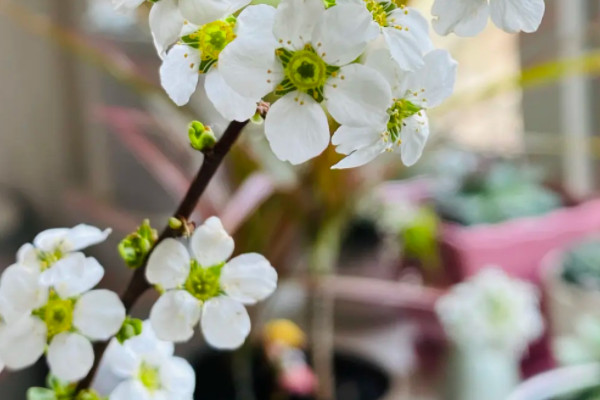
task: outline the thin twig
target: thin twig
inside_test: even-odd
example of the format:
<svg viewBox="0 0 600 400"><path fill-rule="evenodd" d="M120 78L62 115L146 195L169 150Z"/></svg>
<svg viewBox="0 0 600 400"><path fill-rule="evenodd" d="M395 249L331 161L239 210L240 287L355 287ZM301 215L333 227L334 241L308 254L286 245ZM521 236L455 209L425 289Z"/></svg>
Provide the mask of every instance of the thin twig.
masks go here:
<svg viewBox="0 0 600 400"><path fill-rule="evenodd" d="M178 208L173 215L175 218L189 219L199 200L224 158L240 135L243 128L247 125L248 121L241 122L233 121L227 128L222 137L212 149L205 152L203 163ZM178 236L178 231L174 230L167 225L162 232L154 246L149 253L142 266L136 269L126 289L120 296L128 315L136 302L150 286L145 278L145 271L148 258L151 253L161 241L167 238ZM95 343L94 350L95 356L93 366L88 374L78 385L78 390L88 388L92 382L107 346L108 342Z"/></svg>

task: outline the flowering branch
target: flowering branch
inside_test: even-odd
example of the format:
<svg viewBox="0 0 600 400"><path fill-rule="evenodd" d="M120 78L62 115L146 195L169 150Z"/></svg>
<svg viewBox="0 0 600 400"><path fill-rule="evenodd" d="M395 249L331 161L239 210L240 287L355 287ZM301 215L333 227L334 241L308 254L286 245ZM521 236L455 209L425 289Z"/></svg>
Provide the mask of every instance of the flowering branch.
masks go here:
<svg viewBox="0 0 600 400"><path fill-rule="evenodd" d="M232 121L227 128L221 138L213 148L204 151L204 160L197 174L173 216L179 219L186 220L190 218L200 198L223 160L234 144L249 121L242 122ZM171 237L179 236L179 231L167 225L146 257L142 265L136 269L126 289L120 297L128 315L136 302L146 290L151 287L145 278L145 272L148 258L157 245L165 239ZM78 391L90 387L104 353L109 342L99 342L94 345L94 364L87 376L78 384Z"/></svg>

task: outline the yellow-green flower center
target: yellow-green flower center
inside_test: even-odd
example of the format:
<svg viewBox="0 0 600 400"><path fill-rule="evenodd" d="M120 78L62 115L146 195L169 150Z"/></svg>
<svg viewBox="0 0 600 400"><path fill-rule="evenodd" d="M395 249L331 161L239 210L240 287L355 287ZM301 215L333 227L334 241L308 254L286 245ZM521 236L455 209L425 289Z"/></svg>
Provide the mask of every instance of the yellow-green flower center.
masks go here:
<svg viewBox="0 0 600 400"><path fill-rule="evenodd" d="M405 99L400 99L395 101L391 107L387 111L389 118L387 126L387 130L384 135L384 140L394 143L400 144L400 133L404 124L404 119L412 116L420 112L422 108Z"/></svg>
<svg viewBox="0 0 600 400"><path fill-rule="evenodd" d="M220 280L220 273L224 263L218 265L205 268L200 265L194 260L192 260L190 272L183 287L191 294L198 299L204 301L217 296L221 293Z"/></svg>
<svg viewBox="0 0 600 400"><path fill-rule="evenodd" d="M366 6L368 11L372 14L373 20L381 26L387 26L387 11L386 9L390 6L385 6L390 3L385 2L381 2L376 0L364 0Z"/></svg>
<svg viewBox="0 0 600 400"><path fill-rule="evenodd" d="M48 268L62 258L63 258L64 254L61 248L58 245L53 251L49 251L37 250L37 257L40 262L40 266L43 271Z"/></svg>
<svg viewBox="0 0 600 400"><path fill-rule="evenodd" d="M198 66L191 64L192 67L197 67L201 73L206 73L216 63L220 54L225 48L230 43L237 37L234 31L236 20L233 16L223 20L219 20L211 22L202 26L196 31L181 38L183 42L196 49L200 52L201 62Z"/></svg>
<svg viewBox="0 0 600 400"><path fill-rule="evenodd" d="M326 71L327 65L313 50L301 50L293 53L285 69L286 76L299 90L304 91L317 88L325 84L327 76Z"/></svg>
<svg viewBox="0 0 600 400"><path fill-rule="evenodd" d="M47 336L49 340L56 335L63 332L70 331L73 325L73 313L75 302L70 299L62 299L52 292L46 305L32 313L44 321L47 327Z"/></svg>
<svg viewBox="0 0 600 400"><path fill-rule="evenodd" d="M143 362L140 367L138 373L138 377L143 386L151 392L155 391L161 388L159 368L155 367Z"/></svg>
<svg viewBox="0 0 600 400"><path fill-rule="evenodd" d="M323 100L323 88L329 76L334 75L339 68L337 67L328 65L314 49L311 45L306 45L304 49L296 51L291 51L284 48L280 48L276 50L276 55L282 63L284 70L285 78L276 88L276 94L281 95L297 90L308 94L319 102Z"/></svg>
<svg viewBox="0 0 600 400"><path fill-rule="evenodd" d="M197 32L199 47L202 59L218 59L219 54L228 44L234 40L236 36L233 29L235 25L225 21L219 20L203 25Z"/></svg>

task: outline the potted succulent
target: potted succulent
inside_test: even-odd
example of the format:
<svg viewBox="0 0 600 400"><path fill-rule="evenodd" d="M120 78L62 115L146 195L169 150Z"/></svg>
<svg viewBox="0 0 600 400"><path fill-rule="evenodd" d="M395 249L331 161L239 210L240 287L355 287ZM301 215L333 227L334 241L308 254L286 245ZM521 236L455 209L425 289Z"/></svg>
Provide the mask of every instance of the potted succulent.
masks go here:
<svg viewBox="0 0 600 400"><path fill-rule="evenodd" d="M558 189L554 191L542 184L536 176L506 164L499 164L484 172L466 178L454 194L439 195L436 201L438 209L444 220L439 234L440 248L447 272L451 281L457 282L473 274L489 263L501 265L511 275L539 283L539 266L544 256L553 249L594 232L600 224L600 200L591 200L579 204Z"/></svg>
<svg viewBox="0 0 600 400"><path fill-rule="evenodd" d="M577 318L583 315L600 317L600 237L592 237L578 241L564 250L556 250L548 255L544 262L544 273L545 287L548 299L551 327L554 334L561 336L573 334L577 325Z"/></svg>

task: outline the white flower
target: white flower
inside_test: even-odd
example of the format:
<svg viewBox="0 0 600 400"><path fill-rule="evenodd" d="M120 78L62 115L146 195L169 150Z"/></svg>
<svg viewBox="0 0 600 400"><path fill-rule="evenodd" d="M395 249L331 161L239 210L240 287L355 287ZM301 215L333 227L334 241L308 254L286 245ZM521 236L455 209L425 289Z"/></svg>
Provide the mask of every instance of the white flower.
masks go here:
<svg viewBox="0 0 600 400"><path fill-rule="evenodd" d="M358 124L352 120L352 116L339 115L332 112L332 116L343 125L335 133L332 140L338 152L347 156L332 168L351 168L366 164L382 153L398 151L404 164L410 166L416 163L421 156L429 134L429 127L426 109L437 106L452 93L456 74L456 63L445 50L435 50L427 54L424 58L425 65L419 70L412 72L404 72L391 60L387 49L377 49L367 56L366 64L381 73L389 83L394 98L384 106L386 118L376 124Z"/></svg>
<svg viewBox="0 0 600 400"><path fill-rule="evenodd" d="M273 23L273 16L272 7L261 5L247 7L237 18L231 17L226 14L218 15L216 19L201 26L187 24L181 33L181 40L169 50L160 69L161 82L168 95L178 105L183 105L187 103L200 82L210 100L222 116L229 120L245 121L256 113L257 99L253 97L244 96L235 91L226 83L221 75L219 54L237 37L260 35L262 31L268 32Z"/></svg>
<svg viewBox="0 0 600 400"><path fill-rule="evenodd" d="M4 272L0 281L0 297L13 308L19 311L0 327L0 357L8 368L17 369L24 368L36 362L44 352L48 343L47 357L51 372L61 380L75 381L84 377L89 371L92 365L94 356L90 340L106 340L120 329L125 317L125 309L117 295L107 290L90 290L103 277L103 269L94 258L86 258L80 253L74 253L58 262L49 269L44 271L17 264L10 267Z"/></svg>
<svg viewBox="0 0 600 400"><path fill-rule="evenodd" d="M228 46L221 54L219 67L224 79L234 90L257 101L273 90L282 97L274 102L267 115L265 123L265 134L275 155L282 160L298 164L317 156L327 147L330 138L327 117L320 103L324 105L332 115L346 114L365 125L378 123L385 118L385 112L376 112L389 102L389 90L382 78L363 65L352 64L363 52L367 44L379 34L377 26L373 26L371 15L366 8L352 4L339 4L326 10L321 0L282 0L275 12L272 33L240 37Z"/></svg>
<svg viewBox="0 0 600 400"><path fill-rule="evenodd" d="M84 224L80 224L72 228L54 228L43 231L35 237L32 244L28 243L24 245L18 250L16 263L34 268L45 269L51 266L65 257L75 253L88 247L105 241L112 231L110 228L102 230L96 227Z"/></svg>
<svg viewBox="0 0 600 400"><path fill-rule="evenodd" d="M436 32L441 35L446 35L453 32L460 36L475 36L485 28L490 14L495 25L507 32L514 33L521 31L531 33L538 29L545 11L545 5L544 0L435 0L432 10L434 17L433 26Z"/></svg>
<svg viewBox="0 0 600 400"><path fill-rule="evenodd" d="M463 346L492 346L507 351L513 351L518 353L524 350L528 343L540 336L543 331L543 322L539 307L539 301L537 292L534 286L528 283L508 277L502 270L488 267L466 282L454 286L449 293L439 299L436 305L436 311L449 337L457 344Z"/></svg>
<svg viewBox="0 0 600 400"><path fill-rule="evenodd" d="M182 400L192 400L195 387L195 375L194 371L187 361L179 357L174 357L174 347L172 343L160 340L156 336L149 321L145 321L141 334L129 339L122 345L115 338L110 342L106 355L106 365L121 381L112 392L109 397L110 400L169 400L173 399Z"/></svg>
<svg viewBox="0 0 600 400"><path fill-rule="evenodd" d="M424 65L423 56L433 50L433 45L429 36L429 24L417 9L403 5L397 6L394 1L365 0L337 0L337 4L352 4L356 7L366 8L372 15L372 24L379 29L391 53L392 58L396 61L401 69L411 71L420 68Z"/></svg>
<svg viewBox="0 0 600 400"><path fill-rule="evenodd" d="M154 330L160 339L177 342L186 341L192 337L194 327L200 320L203 334L209 344L216 348L225 349L233 349L242 345L250 330L250 320L244 305L250 305L266 298L276 289L277 273L263 256L255 253L242 254L227 262L234 249L233 239L228 235L217 217L211 217L196 229L190 240L191 255L183 244L174 239L166 239L158 245L149 258L146 273L146 280L166 290L151 309L150 318Z"/></svg>

